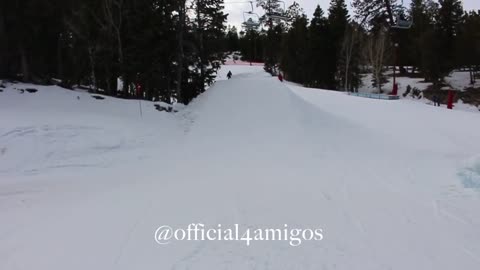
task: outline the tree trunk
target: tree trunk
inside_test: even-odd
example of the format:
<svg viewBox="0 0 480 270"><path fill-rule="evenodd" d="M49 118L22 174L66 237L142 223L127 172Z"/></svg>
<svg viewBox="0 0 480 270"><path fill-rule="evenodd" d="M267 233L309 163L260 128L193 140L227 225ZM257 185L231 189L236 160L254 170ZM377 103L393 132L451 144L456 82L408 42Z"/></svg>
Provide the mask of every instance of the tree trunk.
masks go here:
<svg viewBox="0 0 480 270"><path fill-rule="evenodd" d="M394 25L394 18L391 4L390 0L384 0L387 12L387 14L390 20L390 24Z"/></svg>
<svg viewBox="0 0 480 270"><path fill-rule="evenodd" d="M63 81L64 77L63 65L62 48L62 37L63 36L59 35L57 43L57 77Z"/></svg>
<svg viewBox="0 0 480 270"><path fill-rule="evenodd" d="M95 65L96 67L95 58L95 50L91 44L88 49L90 66L91 78L91 83L95 92L97 91L96 80Z"/></svg>
<svg viewBox="0 0 480 270"><path fill-rule="evenodd" d="M177 102L182 103L184 102L183 98L184 99L182 91L183 60L184 56L183 38L185 19L185 0L181 0L179 3L179 21L177 29L177 39L178 44L177 61L177 85L176 90L177 98Z"/></svg>
<svg viewBox="0 0 480 270"><path fill-rule="evenodd" d="M105 69L105 77L106 89L106 93L109 95L113 95L114 91L113 93L112 80L111 70L109 66L107 65Z"/></svg>
<svg viewBox="0 0 480 270"><path fill-rule="evenodd" d="M345 72L345 83L344 88L347 93L348 91L348 73L349 69L348 60L347 61Z"/></svg>
<svg viewBox="0 0 480 270"><path fill-rule="evenodd" d="M205 88L205 64L203 34L203 23L201 18L201 14L199 6L200 4L200 0L197 0L197 25L198 23L197 32L199 45L200 65L200 83L201 83L200 87L201 87L200 91L203 92Z"/></svg>
<svg viewBox="0 0 480 270"><path fill-rule="evenodd" d="M123 45L120 31L117 27L116 29L116 34L119 58L119 64L122 78L126 78L126 73L124 68L124 64ZM123 87L122 91L124 92L128 91L126 90L128 89L126 84L124 84Z"/></svg>
<svg viewBox="0 0 480 270"><path fill-rule="evenodd" d="M470 82L473 86L475 83L475 79L473 67L472 65L469 65Z"/></svg>
<svg viewBox="0 0 480 270"><path fill-rule="evenodd" d="M20 58L22 73L24 82L30 82L31 80L31 75L30 73L28 61L26 51L22 43L19 47Z"/></svg>
<svg viewBox="0 0 480 270"><path fill-rule="evenodd" d="M8 37L7 37L5 25L3 13L5 11L1 10L3 11L0 11L0 63L2 63L0 66L0 77L6 77L8 72L8 61L7 63L8 55L7 51L8 49Z"/></svg>

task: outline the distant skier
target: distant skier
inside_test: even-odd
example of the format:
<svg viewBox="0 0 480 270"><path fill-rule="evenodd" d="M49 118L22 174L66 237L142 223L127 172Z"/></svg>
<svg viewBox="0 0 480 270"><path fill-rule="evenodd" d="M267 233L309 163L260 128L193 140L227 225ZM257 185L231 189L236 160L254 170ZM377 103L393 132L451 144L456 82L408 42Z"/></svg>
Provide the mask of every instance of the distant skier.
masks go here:
<svg viewBox="0 0 480 270"><path fill-rule="evenodd" d="M432 98L433 102L434 102L434 106L439 106L440 108L440 98L436 95L435 94Z"/></svg>
<svg viewBox="0 0 480 270"><path fill-rule="evenodd" d="M233 75L231 71L230 70L227 74L227 78L230 79L231 79L232 75Z"/></svg>
<svg viewBox="0 0 480 270"><path fill-rule="evenodd" d="M283 77L281 73L279 73L278 78L282 83L283 81Z"/></svg>

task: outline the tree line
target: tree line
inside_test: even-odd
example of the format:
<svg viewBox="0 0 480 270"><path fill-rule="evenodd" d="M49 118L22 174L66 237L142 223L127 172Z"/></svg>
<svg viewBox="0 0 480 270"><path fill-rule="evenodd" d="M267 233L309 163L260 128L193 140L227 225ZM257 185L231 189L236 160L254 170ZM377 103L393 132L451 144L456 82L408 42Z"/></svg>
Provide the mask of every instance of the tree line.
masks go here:
<svg viewBox="0 0 480 270"><path fill-rule="evenodd" d="M150 99L160 99L169 103L175 100L184 103L189 102L213 82L217 70L224 59L225 43L225 24L227 17L223 10L223 0L84 0L80 1L68 0L13 0L0 2L0 78L19 80L26 82L43 83L59 82L62 86L69 87L82 85L109 95Z"/></svg>
<svg viewBox="0 0 480 270"><path fill-rule="evenodd" d="M352 4L353 14L349 15L345 0L331 0L327 16L322 8L318 5L310 21L298 3L291 5L285 12L286 20L271 20L267 17L262 17L263 29L251 29L242 31L239 40L239 48L244 58L249 61L264 61L266 70L275 75L280 69L287 79L310 87L354 91L360 87L362 82L362 73L372 73L372 85L382 92L382 86L388 81L385 73L389 67L398 66L403 75L420 76L437 87L441 86L444 78L455 69L466 69L470 71L470 80L473 84L480 67L480 13L476 11L464 12L461 0L412 0L409 7L402 6L402 1L392 0L354 0ZM267 12L272 9L279 9L279 0L258 0L257 3ZM399 20L412 22L411 27L400 29L395 27Z"/></svg>
<svg viewBox="0 0 480 270"><path fill-rule="evenodd" d="M442 85L443 78L455 69L462 68L470 71L470 79L473 84L480 67L480 15L478 11L464 12L461 0L412 0L410 6L403 7L400 0L356 0L352 2L353 14L349 14L345 0L332 0L327 10L317 7L310 20L299 4L295 3L284 10L278 0L256 0L257 6L267 13L282 11L284 19L274 20L264 14L260 19L262 26L258 29L238 29L225 26L227 17L223 10L224 0L13 0L0 2L0 77L34 83L58 83L65 87L83 86L113 96L158 99L167 102L188 103L214 81L215 74L224 60L227 52L240 51L246 61L265 62L265 70L273 74L281 71L287 79L310 87L354 91L360 87L363 73L372 73L372 83L380 93L387 79L385 70L395 65L400 67L400 72L414 76L422 76L437 87ZM399 18L414 22L410 29L397 29L393 27Z"/></svg>

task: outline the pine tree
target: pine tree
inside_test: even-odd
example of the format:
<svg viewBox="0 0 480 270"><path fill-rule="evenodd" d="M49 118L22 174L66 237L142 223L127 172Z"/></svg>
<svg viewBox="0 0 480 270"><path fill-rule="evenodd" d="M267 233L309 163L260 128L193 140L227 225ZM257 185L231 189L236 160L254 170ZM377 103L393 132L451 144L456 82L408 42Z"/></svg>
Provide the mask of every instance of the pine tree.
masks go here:
<svg viewBox="0 0 480 270"><path fill-rule="evenodd" d="M158 5L152 6L152 0L137 0L134 7L132 9L136 11L135 16L129 17L127 24L128 37L125 51L126 59L129 65L126 69L133 76L136 74L137 79L143 87L145 91L145 98L150 100L160 98L163 102L171 103L174 96L175 80L175 64L177 55L174 53L177 46L176 39L174 10L176 10L176 6L174 2L165 0L157 1Z"/></svg>
<svg viewBox="0 0 480 270"><path fill-rule="evenodd" d="M428 28L421 34L420 45L422 53L422 61L421 70L426 80L433 82L435 87L439 87L444 77L448 75L456 66L457 62L455 53L458 42L457 40L462 22L463 10L462 3L458 0L440 0L438 9L430 7L432 10L429 12L435 12L435 19L430 30Z"/></svg>
<svg viewBox="0 0 480 270"><path fill-rule="evenodd" d="M341 40L346 29L348 24L349 18L348 12L345 0L331 0L329 10L328 23L329 21L329 28L332 33L332 36L336 41Z"/></svg>
<svg viewBox="0 0 480 270"><path fill-rule="evenodd" d="M317 6L308 30L308 56L306 76L307 76L306 85L311 87L328 88L328 83L329 79L327 78L328 72L328 64L324 59L330 48L329 43L330 43L328 31L328 21L325 17L324 13L320 6Z"/></svg>
<svg viewBox="0 0 480 270"><path fill-rule="evenodd" d="M353 91L358 90L362 83L360 71L361 52L360 49L363 33L361 26L355 23L350 23L347 27L342 43L341 52L337 72L337 76L339 83L339 89L346 91Z"/></svg>
<svg viewBox="0 0 480 270"><path fill-rule="evenodd" d="M281 20L275 20L267 16L266 14L277 13L283 13L284 11L280 5L280 1L276 0L257 0L257 6L261 7L265 11L265 15L260 18L263 23L267 27L266 36L264 44L264 67L265 71L275 76L278 72L278 65L280 61L280 57L282 40L282 36L284 33L286 27L285 23Z"/></svg>
<svg viewBox="0 0 480 270"><path fill-rule="evenodd" d="M438 35L434 28L428 29L421 35L420 41L421 51L422 49L421 67L420 67L423 75L426 81L433 82L434 86L438 86L442 77L443 79L442 62L443 60L439 53L441 52L441 46L438 40Z"/></svg>
<svg viewBox="0 0 480 270"><path fill-rule="evenodd" d="M328 22L329 34L329 47L328 52L325 56L328 64L327 77L327 87L330 89L337 89L337 83L336 77L338 64L340 57L342 45L342 41L345 35L349 19L348 11L344 0L331 0L329 10Z"/></svg>
<svg viewBox="0 0 480 270"><path fill-rule="evenodd" d="M384 74L385 70L386 59L388 54L388 33L386 29L384 29L373 33L372 31L368 36L366 42L365 49L365 53L368 65L371 67L372 75L372 86L376 87L378 93L383 93L383 85L387 82L386 78Z"/></svg>
<svg viewBox="0 0 480 270"><path fill-rule="evenodd" d="M303 9L297 2L293 2L293 4L289 6L285 12L285 15L287 19L286 28L288 30L296 20L300 17L305 14L304 10Z"/></svg>
<svg viewBox="0 0 480 270"><path fill-rule="evenodd" d="M458 42L456 55L457 55L458 66L464 66L468 67L470 75L470 84L474 84L476 81L475 72L478 71L479 66L480 62L480 13L473 11L464 14L463 22L461 26L459 35L457 41Z"/></svg>
<svg viewBox="0 0 480 270"><path fill-rule="evenodd" d="M463 10L462 2L459 0L439 0L440 7L436 21L437 34L439 39L440 50L437 54L442 56L442 60L440 68L440 79L449 74L453 69L456 66L455 55L457 40L457 35L459 34L460 26L462 22Z"/></svg>
<svg viewBox="0 0 480 270"><path fill-rule="evenodd" d="M200 16L193 18L192 13L187 12L186 0L86 0L82 1L64 0L0 1L0 77L11 78L44 83L48 83L51 78L61 79L62 86L87 85L106 94L117 95L117 78L122 78L124 91L120 92L123 97L134 98L160 99L170 103L175 97L178 101L186 103L204 90L205 86L211 83L215 72L223 58L225 35L224 23L227 16L223 12L223 0L199 0L195 9ZM21 78L17 78L17 74L22 74ZM191 70L191 66L199 69Z"/></svg>
<svg viewBox="0 0 480 270"><path fill-rule="evenodd" d="M45 83L52 76L58 72L59 52L62 46L59 36L64 30L64 25L62 21L65 7L69 5L69 1L64 2L56 0L43 1L31 0L1 1L0 6L0 56L3 60L1 69L6 76L31 82ZM21 74L21 78L17 78L17 74Z"/></svg>
<svg viewBox="0 0 480 270"><path fill-rule="evenodd" d="M224 59L222 44L225 27L226 16L223 11L223 0L196 0L194 3L193 10L195 10L195 16L192 22L195 38L197 50L196 60L194 60L194 65L197 69L197 74L193 76L197 79L195 92L190 92L187 97L187 102L189 102L192 98L205 91L205 87L213 83L217 72Z"/></svg>
<svg viewBox="0 0 480 270"><path fill-rule="evenodd" d="M281 68L284 73L286 79L302 84L306 82L306 73L308 54L308 20L304 14L298 16L293 22L290 31L286 34L283 42L283 46L281 64Z"/></svg>
<svg viewBox="0 0 480 270"><path fill-rule="evenodd" d="M281 47L284 31L283 27L280 23L275 26L267 30L264 49L264 63L265 65L264 70L271 74L275 76L278 72L278 65L280 61L281 55Z"/></svg>
<svg viewBox="0 0 480 270"><path fill-rule="evenodd" d="M188 67L185 62L184 43L184 36L186 32L186 0L175 0L176 7L175 11L178 13L176 20L176 37L177 48L176 53L177 57L176 62L176 98L178 102L186 104L188 100L185 96L186 81L187 82L185 74L188 69Z"/></svg>
<svg viewBox="0 0 480 270"><path fill-rule="evenodd" d="M395 18L397 15L402 13L402 7L399 5L397 0L353 0L352 5L355 11L356 17L359 21L361 25L368 25L368 28L374 27L374 26L378 28L392 26L395 22Z"/></svg>
<svg viewBox="0 0 480 270"><path fill-rule="evenodd" d="M407 42L403 47L407 49L409 59L414 67L417 69L421 69L424 50L418 48L421 48L421 44L422 36L428 31L432 31L435 14L437 13L438 9L437 3L436 3L431 0L413 0L411 4L409 12L411 18L413 22L412 28L408 31Z"/></svg>
<svg viewBox="0 0 480 270"><path fill-rule="evenodd" d="M250 62L265 62L265 58L263 53L264 49L263 45L266 39L265 35L264 35L253 29L250 29L241 36L240 41L240 49L242 56L242 60Z"/></svg>
<svg viewBox="0 0 480 270"><path fill-rule="evenodd" d="M229 27L226 38L227 44L227 51L231 52L238 51L239 49L239 40L238 31L236 27L234 25L233 27Z"/></svg>

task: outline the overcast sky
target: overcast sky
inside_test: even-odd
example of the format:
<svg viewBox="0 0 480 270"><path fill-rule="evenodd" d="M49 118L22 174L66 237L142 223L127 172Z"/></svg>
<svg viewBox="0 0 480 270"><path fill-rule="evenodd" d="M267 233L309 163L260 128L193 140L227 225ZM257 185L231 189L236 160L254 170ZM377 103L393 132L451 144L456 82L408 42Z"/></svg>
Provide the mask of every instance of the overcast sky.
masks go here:
<svg viewBox="0 0 480 270"><path fill-rule="evenodd" d="M246 1L240 0L225 0L225 7L226 11L229 15L228 24L233 25L240 26L243 21L243 12L251 10L250 4ZM330 0L296 0L304 10L309 17L313 15L315 7L319 4L326 13L329 6ZM480 9L480 0L463 0L465 10L476 10ZM254 2L254 7L256 12L260 15L264 12L260 9L256 8ZM284 0L287 7L293 3L293 0ZM404 0L404 5L407 6L410 4L410 0ZM346 0L349 9L351 0Z"/></svg>

